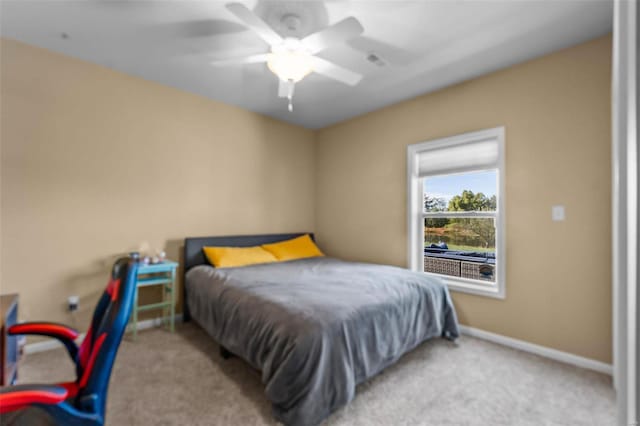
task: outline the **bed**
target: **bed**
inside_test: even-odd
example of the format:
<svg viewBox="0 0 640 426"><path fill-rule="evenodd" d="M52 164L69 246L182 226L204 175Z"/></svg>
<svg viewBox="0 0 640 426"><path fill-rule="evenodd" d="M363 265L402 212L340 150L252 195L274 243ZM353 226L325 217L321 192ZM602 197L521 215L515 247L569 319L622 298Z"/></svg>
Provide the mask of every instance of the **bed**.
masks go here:
<svg viewBox="0 0 640 426"><path fill-rule="evenodd" d="M356 385L374 376L424 341L433 337L458 338L459 332L455 311L446 287L438 278L392 266L348 262L328 257L319 257L267 264L217 269L209 265L202 252L203 246L229 246L246 247L286 240L305 234L279 234L225 237L189 238L185 239L184 320L193 319L224 348L260 370L267 397L272 404L274 417L287 425L316 425L354 398Z"/></svg>

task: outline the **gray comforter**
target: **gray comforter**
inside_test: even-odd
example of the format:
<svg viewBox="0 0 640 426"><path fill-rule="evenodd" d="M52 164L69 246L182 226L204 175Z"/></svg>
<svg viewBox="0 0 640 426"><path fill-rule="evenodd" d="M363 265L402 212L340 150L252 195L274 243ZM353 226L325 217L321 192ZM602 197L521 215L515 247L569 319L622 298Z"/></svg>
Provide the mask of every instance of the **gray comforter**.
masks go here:
<svg viewBox="0 0 640 426"><path fill-rule="evenodd" d="M191 269L186 276L188 303L193 318L219 343L261 371L267 397L272 402L274 417L288 425L316 425L336 410L353 399L356 385L375 375L426 339L440 336L455 339L459 333L455 311L446 286L438 279L396 267L342 261L330 258L314 258L279 263L220 269L202 265Z"/></svg>

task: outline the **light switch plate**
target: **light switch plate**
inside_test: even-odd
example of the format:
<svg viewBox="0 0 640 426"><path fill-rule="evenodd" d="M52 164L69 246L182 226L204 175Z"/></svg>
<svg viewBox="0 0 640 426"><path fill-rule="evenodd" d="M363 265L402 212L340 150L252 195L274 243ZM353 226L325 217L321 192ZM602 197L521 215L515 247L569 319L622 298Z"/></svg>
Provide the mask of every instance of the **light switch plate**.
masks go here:
<svg viewBox="0 0 640 426"><path fill-rule="evenodd" d="M552 207L552 212L551 216L553 221L564 221L565 219L565 209L563 205L555 205L553 206Z"/></svg>

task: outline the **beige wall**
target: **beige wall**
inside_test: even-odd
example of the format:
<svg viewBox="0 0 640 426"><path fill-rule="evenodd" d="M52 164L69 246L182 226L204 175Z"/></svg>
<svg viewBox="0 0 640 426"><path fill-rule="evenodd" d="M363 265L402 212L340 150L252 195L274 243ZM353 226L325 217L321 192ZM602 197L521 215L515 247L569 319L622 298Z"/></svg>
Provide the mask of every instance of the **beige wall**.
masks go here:
<svg viewBox="0 0 640 426"><path fill-rule="evenodd" d="M505 301L454 292L454 299L461 322L474 327L606 362L611 362L610 205L610 96L611 38L606 37L362 116L319 132L317 147L316 228L320 245L330 254L350 259L406 265L406 145L465 132L500 126L506 127L507 295ZM550 213L552 204L565 204L567 217L566 222L551 222Z"/></svg>
<svg viewBox="0 0 640 426"><path fill-rule="evenodd" d="M0 291L21 293L21 318L71 322L64 308L68 294L82 296L78 327L82 328L105 281L108 265L114 255L136 248L142 240L166 250L175 259L184 236L316 230L320 245L330 254L351 259L406 265L406 146L412 143L497 126L506 126L507 183L507 299L501 300L453 293L461 323L606 362L611 362L610 219L610 41L607 37L383 109L315 133L193 95L8 40L2 40L1 125ZM551 204L566 205L567 222L550 222ZM128 206L114 212L115 204Z"/></svg>
<svg viewBox="0 0 640 426"><path fill-rule="evenodd" d="M114 71L9 40L2 40L1 120L1 223L2 227L1 292L19 292L21 317L26 320L42 319L68 322L72 320L65 311L67 295L81 295L81 309L77 326L83 329L99 293L106 284L108 266L114 256L135 248L144 240L154 247L166 248L169 257L176 259L184 236L193 236L300 231L314 231L314 134L310 131Z"/></svg>

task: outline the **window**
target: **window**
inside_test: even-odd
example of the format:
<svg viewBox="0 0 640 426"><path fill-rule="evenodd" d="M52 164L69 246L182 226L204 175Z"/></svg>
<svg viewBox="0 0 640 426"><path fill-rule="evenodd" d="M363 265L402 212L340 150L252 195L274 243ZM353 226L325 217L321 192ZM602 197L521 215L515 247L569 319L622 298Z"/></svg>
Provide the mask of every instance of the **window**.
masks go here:
<svg viewBox="0 0 640 426"><path fill-rule="evenodd" d="M505 298L504 167L504 128L495 128L412 145L408 146L408 157L409 267L414 270L441 276L452 290Z"/></svg>

